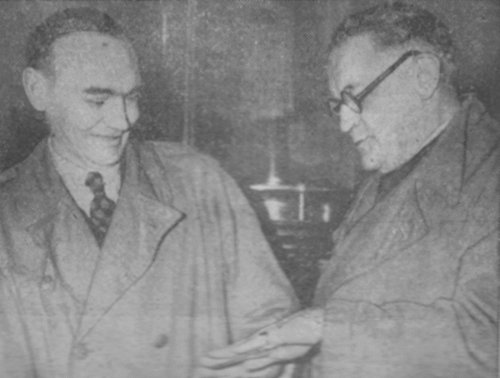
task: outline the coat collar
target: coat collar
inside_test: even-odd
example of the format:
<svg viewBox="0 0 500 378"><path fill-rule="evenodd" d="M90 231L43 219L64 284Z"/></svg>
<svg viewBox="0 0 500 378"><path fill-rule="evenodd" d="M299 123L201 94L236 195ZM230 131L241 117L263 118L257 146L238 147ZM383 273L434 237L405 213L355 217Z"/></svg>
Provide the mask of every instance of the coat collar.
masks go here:
<svg viewBox="0 0 500 378"><path fill-rule="evenodd" d="M114 302L122 296L146 271L154 261L159 245L166 234L183 218L184 214L169 204L171 200L171 192L166 181L161 183L162 189L166 189L166 193L161 194L155 191L154 181L158 179L160 173L152 171L158 167L146 163L137 146L131 145L126 152L124 181L113 219L102 249L101 259L97 266L95 276L88 300L86 314L84 318L81 331L82 337L92 330L102 316L107 312ZM146 171L139 162L149 167L150 171Z"/></svg>
<svg viewBox="0 0 500 378"><path fill-rule="evenodd" d="M449 124L439 136L435 144L413 170L393 192L390 196L402 187L407 190L408 182L412 184L417 195L417 199L425 209L432 211L435 205L434 200L443 200L446 204L451 206L459 200L464 184L474 173L481 162L490 155L499 143L498 130L486 130L489 119L482 104L473 97L465 100L461 107L450 121ZM380 181L381 175L377 173L370 177L360 191L351 212L348 216L347 223L354 224L371 211L378 205L376 201L376 192ZM479 125L479 121L486 121Z"/></svg>
<svg viewBox="0 0 500 378"><path fill-rule="evenodd" d="M95 269L89 269L87 282L92 281L91 289L86 300L81 332L87 333L119 298L141 277L154 261L159 245L165 236L183 217L183 213L172 206L172 195L167 182L154 186L160 173L153 170L160 169L154 165L143 164L140 148L131 142L127 147L124 155L125 173L122 187L111 225L101 251L95 246L96 254L99 255ZM57 252L57 241L55 235L65 234L57 231L69 226L61 223L64 215L71 211L79 211L56 170L51 158L46 141L43 141L23 164L17 169L20 187L16 191L18 212L21 218L21 227L25 228L35 243L45 254L45 258L34 259L30 271L34 272L47 269L48 263L40 263L42 259L55 265L57 260L53 255ZM78 286L79 282L71 282L70 276L67 282L69 286ZM78 254L78 246L68 253ZM84 289L73 287L81 293ZM161 185L161 193L156 190ZM56 272L61 267L55 266Z"/></svg>
<svg viewBox="0 0 500 378"><path fill-rule="evenodd" d="M19 185L13 195L17 197L16 204L22 227L28 230L29 234L36 235L40 230L48 229L50 224L59 213L67 208L75 205L61 178L56 170L49 152L46 139L38 145L34 151L21 165L16 168ZM140 215L147 225L152 225L158 222L165 222L172 226L182 217L182 213L171 206L172 196L168 184L164 182L161 195L154 188L155 174L144 169L139 162L140 156L140 147L131 142L125 152L125 174L117 210L119 216L120 212L118 207L129 202L140 202L143 208L149 212Z"/></svg>
<svg viewBox="0 0 500 378"><path fill-rule="evenodd" d="M452 210L460 199L465 184L478 168L480 164L498 146L498 129L493 134L487 130L488 123L482 105L473 99L464 103L462 108L454 117L426 156L425 155L410 174L380 202L375 202L376 192L380 177L376 174L368 181L360 192L351 212L335 234L336 244L335 254L320 280L317 301L324 301L346 282L376 267L408 250L432 229L441 226L437 223L444 212Z"/></svg>
<svg viewBox="0 0 500 378"><path fill-rule="evenodd" d="M417 167L411 175L414 181L418 200L425 214L434 213L436 208L451 207L457 204L463 194L464 188L468 181L480 167L482 162L498 149L499 141L499 132L494 121L488 116L483 105L473 97L465 100L461 108L455 115L429 154Z"/></svg>

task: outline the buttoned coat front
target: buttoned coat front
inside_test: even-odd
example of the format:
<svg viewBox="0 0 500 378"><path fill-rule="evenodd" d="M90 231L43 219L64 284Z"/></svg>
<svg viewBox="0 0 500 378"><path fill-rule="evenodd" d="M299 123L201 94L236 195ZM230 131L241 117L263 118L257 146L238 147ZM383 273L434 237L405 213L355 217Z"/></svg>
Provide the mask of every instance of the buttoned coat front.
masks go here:
<svg viewBox="0 0 500 378"><path fill-rule="evenodd" d="M499 133L498 124L486 114L481 104L472 99L467 101L431 149L405 179L382 199L375 201L380 177L373 176L361 190L350 213L335 234L335 251L320 281L315 304L325 309L325 327L320 352L314 361L313 376L324 378L409 378L426 377L455 378L496 377L497 373L498 239L498 225Z"/></svg>
<svg viewBox="0 0 500 378"><path fill-rule="evenodd" d="M27 160L4 174L0 204L0 376L14 378L141 377L148 378L163 377L191 378L198 359L209 350L226 345L289 313L296 304L292 291L266 244L254 215L236 185L212 160L178 145L152 142L129 145L125 153L125 177L111 225L103 246L99 249L82 213L68 193L54 167L44 141Z"/></svg>

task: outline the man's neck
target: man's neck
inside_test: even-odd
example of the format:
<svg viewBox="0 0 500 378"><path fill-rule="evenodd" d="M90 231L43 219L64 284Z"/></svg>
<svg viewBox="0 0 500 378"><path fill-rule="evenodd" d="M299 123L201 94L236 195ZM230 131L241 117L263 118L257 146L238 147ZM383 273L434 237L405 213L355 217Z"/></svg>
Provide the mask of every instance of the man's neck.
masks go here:
<svg viewBox="0 0 500 378"><path fill-rule="evenodd" d="M59 148L53 137L49 137L48 143L50 153L54 162L54 164L66 187L78 206L88 213L88 207L90 202L93 197L89 189L85 185L86 178L89 172L100 172L104 180L106 193L109 198L116 202L118 198L122 180L120 166L119 164L111 166L100 167L93 164L86 164L80 159L73 158L70 154L64 153L64 149Z"/></svg>
<svg viewBox="0 0 500 378"><path fill-rule="evenodd" d="M50 136L48 141L51 154L61 161L78 169L88 172L96 171L102 174L115 175L120 175L120 163L109 165L99 165L94 163L88 159L86 159L76 152L74 151L70 151L67 146L60 144L54 136Z"/></svg>
<svg viewBox="0 0 500 378"><path fill-rule="evenodd" d="M460 106L458 101L452 98L448 99L445 98L428 104L422 108L418 115L414 118L413 122L409 121L412 126L408 129L409 135L405 136L407 144L399 149L402 155L392 161L400 163L396 166L386 167L380 171L383 175L396 170L410 160L439 136L447 127L452 119L459 110Z"/></svg>
<svg viewBox="0 0 500 378"><path fill-rule="evenodd" d="M460 104L455 98L441 94L439 99L433 106L431 105L422 112L421 122L418 127L426 131L423 135L420 142L416 147L415 155L438 137L447 127L460 108ZM409 160L413 157L411 156L408 160Z"/></svg>

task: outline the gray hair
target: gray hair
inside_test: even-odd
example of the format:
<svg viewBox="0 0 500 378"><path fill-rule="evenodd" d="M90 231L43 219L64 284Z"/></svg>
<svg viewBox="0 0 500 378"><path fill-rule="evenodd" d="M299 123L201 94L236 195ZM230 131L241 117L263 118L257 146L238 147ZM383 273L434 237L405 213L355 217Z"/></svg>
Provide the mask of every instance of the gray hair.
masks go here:
<svg viewBox="0 0 500 378"><path fill-rule="evenodd" d="M430 47L441 60L441 74L444 82L456 88L456 71L455 58L456 52L450 32L447 26L433 14L427 10L414 5L407 4L399 2L387 2L356 13L346 18L335 31L332 38L329 50L331 52L352 37L366 34L371 36L377 45L383 48L402 46L412 42L424 44Z"/></svg>

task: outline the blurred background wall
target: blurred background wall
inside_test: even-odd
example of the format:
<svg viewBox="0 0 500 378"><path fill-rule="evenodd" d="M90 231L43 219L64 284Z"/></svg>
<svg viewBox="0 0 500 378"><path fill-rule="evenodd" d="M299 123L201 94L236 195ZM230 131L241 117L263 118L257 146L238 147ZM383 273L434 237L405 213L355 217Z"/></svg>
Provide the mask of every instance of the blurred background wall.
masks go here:
<svg viewBox="0 0 500 378"><path fill-rule="evenodd" d="M331 248L329 235L341 219L362 176L357 155L349 139L342 135L334 121L326 114L327 82L325 73L326 49L332 31L346 15L381 1L377 0L211 0L75 1L5 0L0 2L0 168L4 169L25 157L46 132L42 118L28 107L21 85L24 42L29 31L50 14L65 7L90 5L108 12L125 27L139 55L145 88L137 138L181 141L211 155L238 181L259 213L265 230L286 271L299 289L305 301L309 298L318 272L316 262L325 250ZM459 48L460 82L464 90L475 89L494 115L500 116L500 3L496 0L407 0L421 5L436 13L449 24Z"/></svg>

